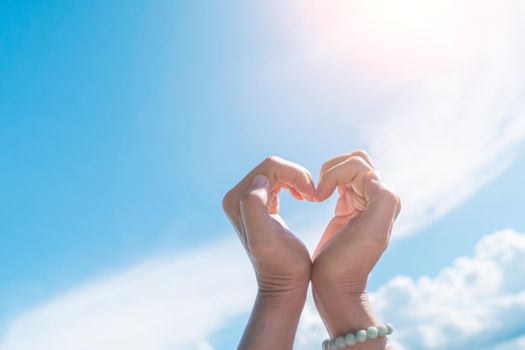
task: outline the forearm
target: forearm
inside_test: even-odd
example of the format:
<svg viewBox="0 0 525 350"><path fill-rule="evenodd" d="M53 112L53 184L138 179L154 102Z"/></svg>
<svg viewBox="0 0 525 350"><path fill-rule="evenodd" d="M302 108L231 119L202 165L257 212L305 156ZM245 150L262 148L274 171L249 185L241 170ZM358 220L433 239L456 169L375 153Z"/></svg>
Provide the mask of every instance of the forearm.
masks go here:
<svg viewBox="0 0 525 350"><path fill-rule="evenodd" d="M244 350L272 349L279 350L287 350L292 349L299 319L305 302L307 285L285 294L277 293L275 294L259 292L256 299L251 315L239 345L238 350Z"/></svg>
<svg viewBox="0 0 525 350"><path fill-rule="evenodd" d="M381 323L373 311L366 292L357 293L345 291L339 288L326 288L314 285L312 289L316 305L331 337L343 336L349 332L354 332L361 329L366 329L370 326L376 326ZM353 350L392 350L385 337L380 337L373 340L369 340L364 343L359 343L352 347Z"/></svg>

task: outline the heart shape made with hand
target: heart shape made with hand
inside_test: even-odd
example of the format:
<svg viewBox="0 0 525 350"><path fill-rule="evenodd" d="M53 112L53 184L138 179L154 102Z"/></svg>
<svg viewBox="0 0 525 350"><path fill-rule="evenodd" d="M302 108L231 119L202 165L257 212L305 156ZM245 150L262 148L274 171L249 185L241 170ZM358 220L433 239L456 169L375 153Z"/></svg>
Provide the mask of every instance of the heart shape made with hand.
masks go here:
<svg viewBox="0 0 525 350"><path fill-rule="evenodd" d="M316 251L342 226L347 223L350 219L366 210L367 204L365 193L365 179L371 171L379 178L379 174L367 153L361 150L357 150L330 159L323 164L320 170L319 180L316 187L309 172L304 168L290 162L291 167L297 167L308 176L308 182L314 186L315 192L312 196L297 177L284 181L274 181L268 201L268 210L281 224L286 225L283 219L277 214L279 210L279 199L278 195L281 189L287 189L295 199L300 200L306 199L312 202L322 202L329 198L337 188L339 195L334 212L334 217L329 222L316 250ZM271 163L285 164L289 162L279 157L270 157L267 161Z"/></svg>
<svg viewBox="0 0 525 350"><path fill-rule="evenodd" d="M240 215L241 208L240 204L243 200L243 196L255 177L259 175L265 176L269 182L269 187L266 200L266 208L269 215L287 229L287 225L279 214L279 192L283 189L288 190L295 199L301 200L305 199L312 202L321 202L329 198L337 187L339 196L336 206L334 218L329 222L325 231L321 238L316 251L341 227L347 223L351 218L366 210L367 206L367 201L365 193L365 178L371 173L379 177L374 165L366 152L358 150L329 159L322 165L317 186L308 170L298 164L286 160L279 157L268 157L254 169L236 186L226 195L223 204L225 210L245 244L246 238L242 231L243 224Z"/></svg>
<svg viewBox="0 0 525 350"><path fill-rule="evenodd" d="M234 226L254 268L258 286L258 293L263 299L267 296L274 301L282 298L287 304L292 300L298 301L293 319L298 320L308 286L311 282L315 303L332 336L365 325L376 325L379 321L371 314L366 295L366 286L369 274L385 250L389 240L392 226L400 210L399 198L383 184L368 155L362 151L355 151L330 159L322 166L317 187L310 173L302 166L277 157L269 157L257 166L226 194L223 201L224 210ZM339 195L334 216L327 226L312 257L303 243L288 228L279 214L279 191L287 188L295 199L321 202L330 197L337 187ZM290 348L293 341L292 332L288 332L287 344L281 348ZM277 327L272 334L285 328ZM256 304L254 314L261 304ZM340 309L353 311L342 313Z"/></svg>

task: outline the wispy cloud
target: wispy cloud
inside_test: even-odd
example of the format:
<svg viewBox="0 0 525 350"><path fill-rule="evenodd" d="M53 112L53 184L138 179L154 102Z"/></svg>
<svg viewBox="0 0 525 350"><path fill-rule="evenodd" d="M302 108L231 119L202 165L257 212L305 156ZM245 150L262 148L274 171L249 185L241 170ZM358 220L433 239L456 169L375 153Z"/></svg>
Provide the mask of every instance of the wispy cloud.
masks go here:
<svg viewBox="0 0 525 350"><path fill-rule="evenodd" d="M207 350L213 348L207 338L232 318L249 310L255 291L251 268L236 241L232 240L194 251L187 255L171 259L155 259L111 277L90 282L20 316L10 324L0 346L1 350L68 349L184 349ZM525 307L525 284L517 271L525 270L525 235L511 230L504 230L486 236L477 243L474 257L460 257L449 267L444 268L436 277L423 276L415 280L402 276L395 277L372 294L372 301L382 318L395 324L398 330L392 338L399 349L467 349L471 348L517 350L523 343ZM301 320L297 338L297 349L317 349L326 332L310 298L307 304Z"/></svg>
<svg viewBox="0 0 525 350"><path fill-rule="evenodd" d="M510 340L501 344L499 344L493 348L486 350L520 350L525 348L525 336L520 336L520 337L513 339Z"/></svg>
<svg viewBox="0 0 525 350"><path fill-rule="evenodd" d="M108 277L91 281L21 315L10 323L0 345L1 350L43 349L65 350L77 349L206 349L206 336L222 326L228 319L244 312L250 308L255 290L255 283L249 262L235 239L225 239L174 258L157 258Z"/></svg>
<svg viewBox="0 0 525 350"><path fill-rule="evenodd" d="M321 111L326 133L337 133L327 125L332 124L346 133L359 136L386 179L403 197L403 209L393 237L405 236L434 221L462 203L486 183L501 173L513 160L515 148L525 137L525 67L522 63L525 56L524 24L525 8L521 0L508 0L482 5L474 0L415 1L407 0L393 2L385 0L357 1L329 0L279 3L283 36L278 58L265 62L260 88L265 93L276 90L285 97L288 91L302 90L302 96L309 96L307 107L296 118L308 118L309 110Z"/></svg>

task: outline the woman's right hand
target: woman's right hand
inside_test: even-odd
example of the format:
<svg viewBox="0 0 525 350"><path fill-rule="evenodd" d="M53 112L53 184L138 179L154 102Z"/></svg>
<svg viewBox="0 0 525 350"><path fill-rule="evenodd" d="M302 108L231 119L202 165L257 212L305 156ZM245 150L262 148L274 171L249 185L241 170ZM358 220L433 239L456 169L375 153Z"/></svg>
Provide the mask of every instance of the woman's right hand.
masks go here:
<svg viewBox="0 0 525 350"><path fill-rule="evenodd" d="M311 258L304 244L289 231L278 212L279 207L278 194L281 188L287 188L295 198L313 200L315 192L315 186L309 173L301 166L277 157L269 157L252 170L242 181L226 194L223 201L224 210L235 228L244 247L249 256L255 271L258 287L258 292L251 316L239 345L238 350L264 350L268 349L287 350L292 349L299 318L304 304L311 271Z"/></svg>
<svg viewBox="0 0 525 350"><path fill-rule="evenodd" d="M306 291L310 277L311 261L309 253L303 243L289 231L283 219L279 214L279 191L284 188L289 190L296 199L305 199L313 201L315 190L315 185L309 172L301 166L278 157L269 157L258 165L232 189L225 196L223 202L224 210L235 228L242 243L254 267L260 292L267 294L285 293L299 289L301 293Z"/></svg>

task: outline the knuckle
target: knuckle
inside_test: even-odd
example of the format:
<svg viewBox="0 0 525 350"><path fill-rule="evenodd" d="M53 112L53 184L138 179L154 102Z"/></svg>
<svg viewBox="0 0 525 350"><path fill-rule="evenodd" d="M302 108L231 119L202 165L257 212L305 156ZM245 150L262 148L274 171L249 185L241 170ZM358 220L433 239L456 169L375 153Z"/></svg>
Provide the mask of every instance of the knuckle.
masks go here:
<svg viewBox="0 0 525 350"><path fill-rule="evenodd" d="M386 203L390 205L394 206L397 204L398 200L399 197L397 195L387 188L381 188L380 193L381 200Z"/></svg>
<svg viewBox="0 0 525 350"><path fill-rule="evenodd" d="M229 215L232 213L234 206L234 197L233 190L229 190L224 196L222 200L222 207L224 212L228 215Z"/></svg>
<svg viewBox="0 0 525 350"><path fill-rule="evenodd" d="M329 166L329 162L324 162L321 167L321 171L323 172L327 170L328 170Z"/></svg>
<svg viewBox="0 0 525 350"><path fill-rule="evenodd" d="M365 161L361 157L354 155L352 155L352 156L348 158L347 162L349 165L356 166L360 166L365 164Z"/></svg>
<svg viewBox="0 0 525 350"><path fill-rule="evenodd" d="M397 195L391 190L387 188L384 188L383 191L383 196L389 200L392 201L397 201Z"/></svg>
<svg viewBox="0 0 525 350"><path fill-rule="evenodd" d="M399 196L386 187L384 187L379 189L378 197L377 197L380 203L380 205L394 212L395 216L397 216L400 210L401 202Z"/></svg>
<svg viewBox="0 0 525 350"><path fill-rule="evenodd" d="M398 215L401 210L402 206L402 205L400 197L398 195L394 195L396 196L396 210Z"/></svg>
<svg viewBox="0 0 525 350"><path fill-rule="evenodd" d="M281 158L277 156L273 156L273 155L265 158L262 163L266 165L271 167L280 162L282 158Z"/></svg>
<svg viewBox="0 0 525 350"><path fill-rule="evenodd" d="M367 158L369 157L368 153L364 150L363 149L359 149L351 153L355 156L358 156L363 158Z"/></svg>

